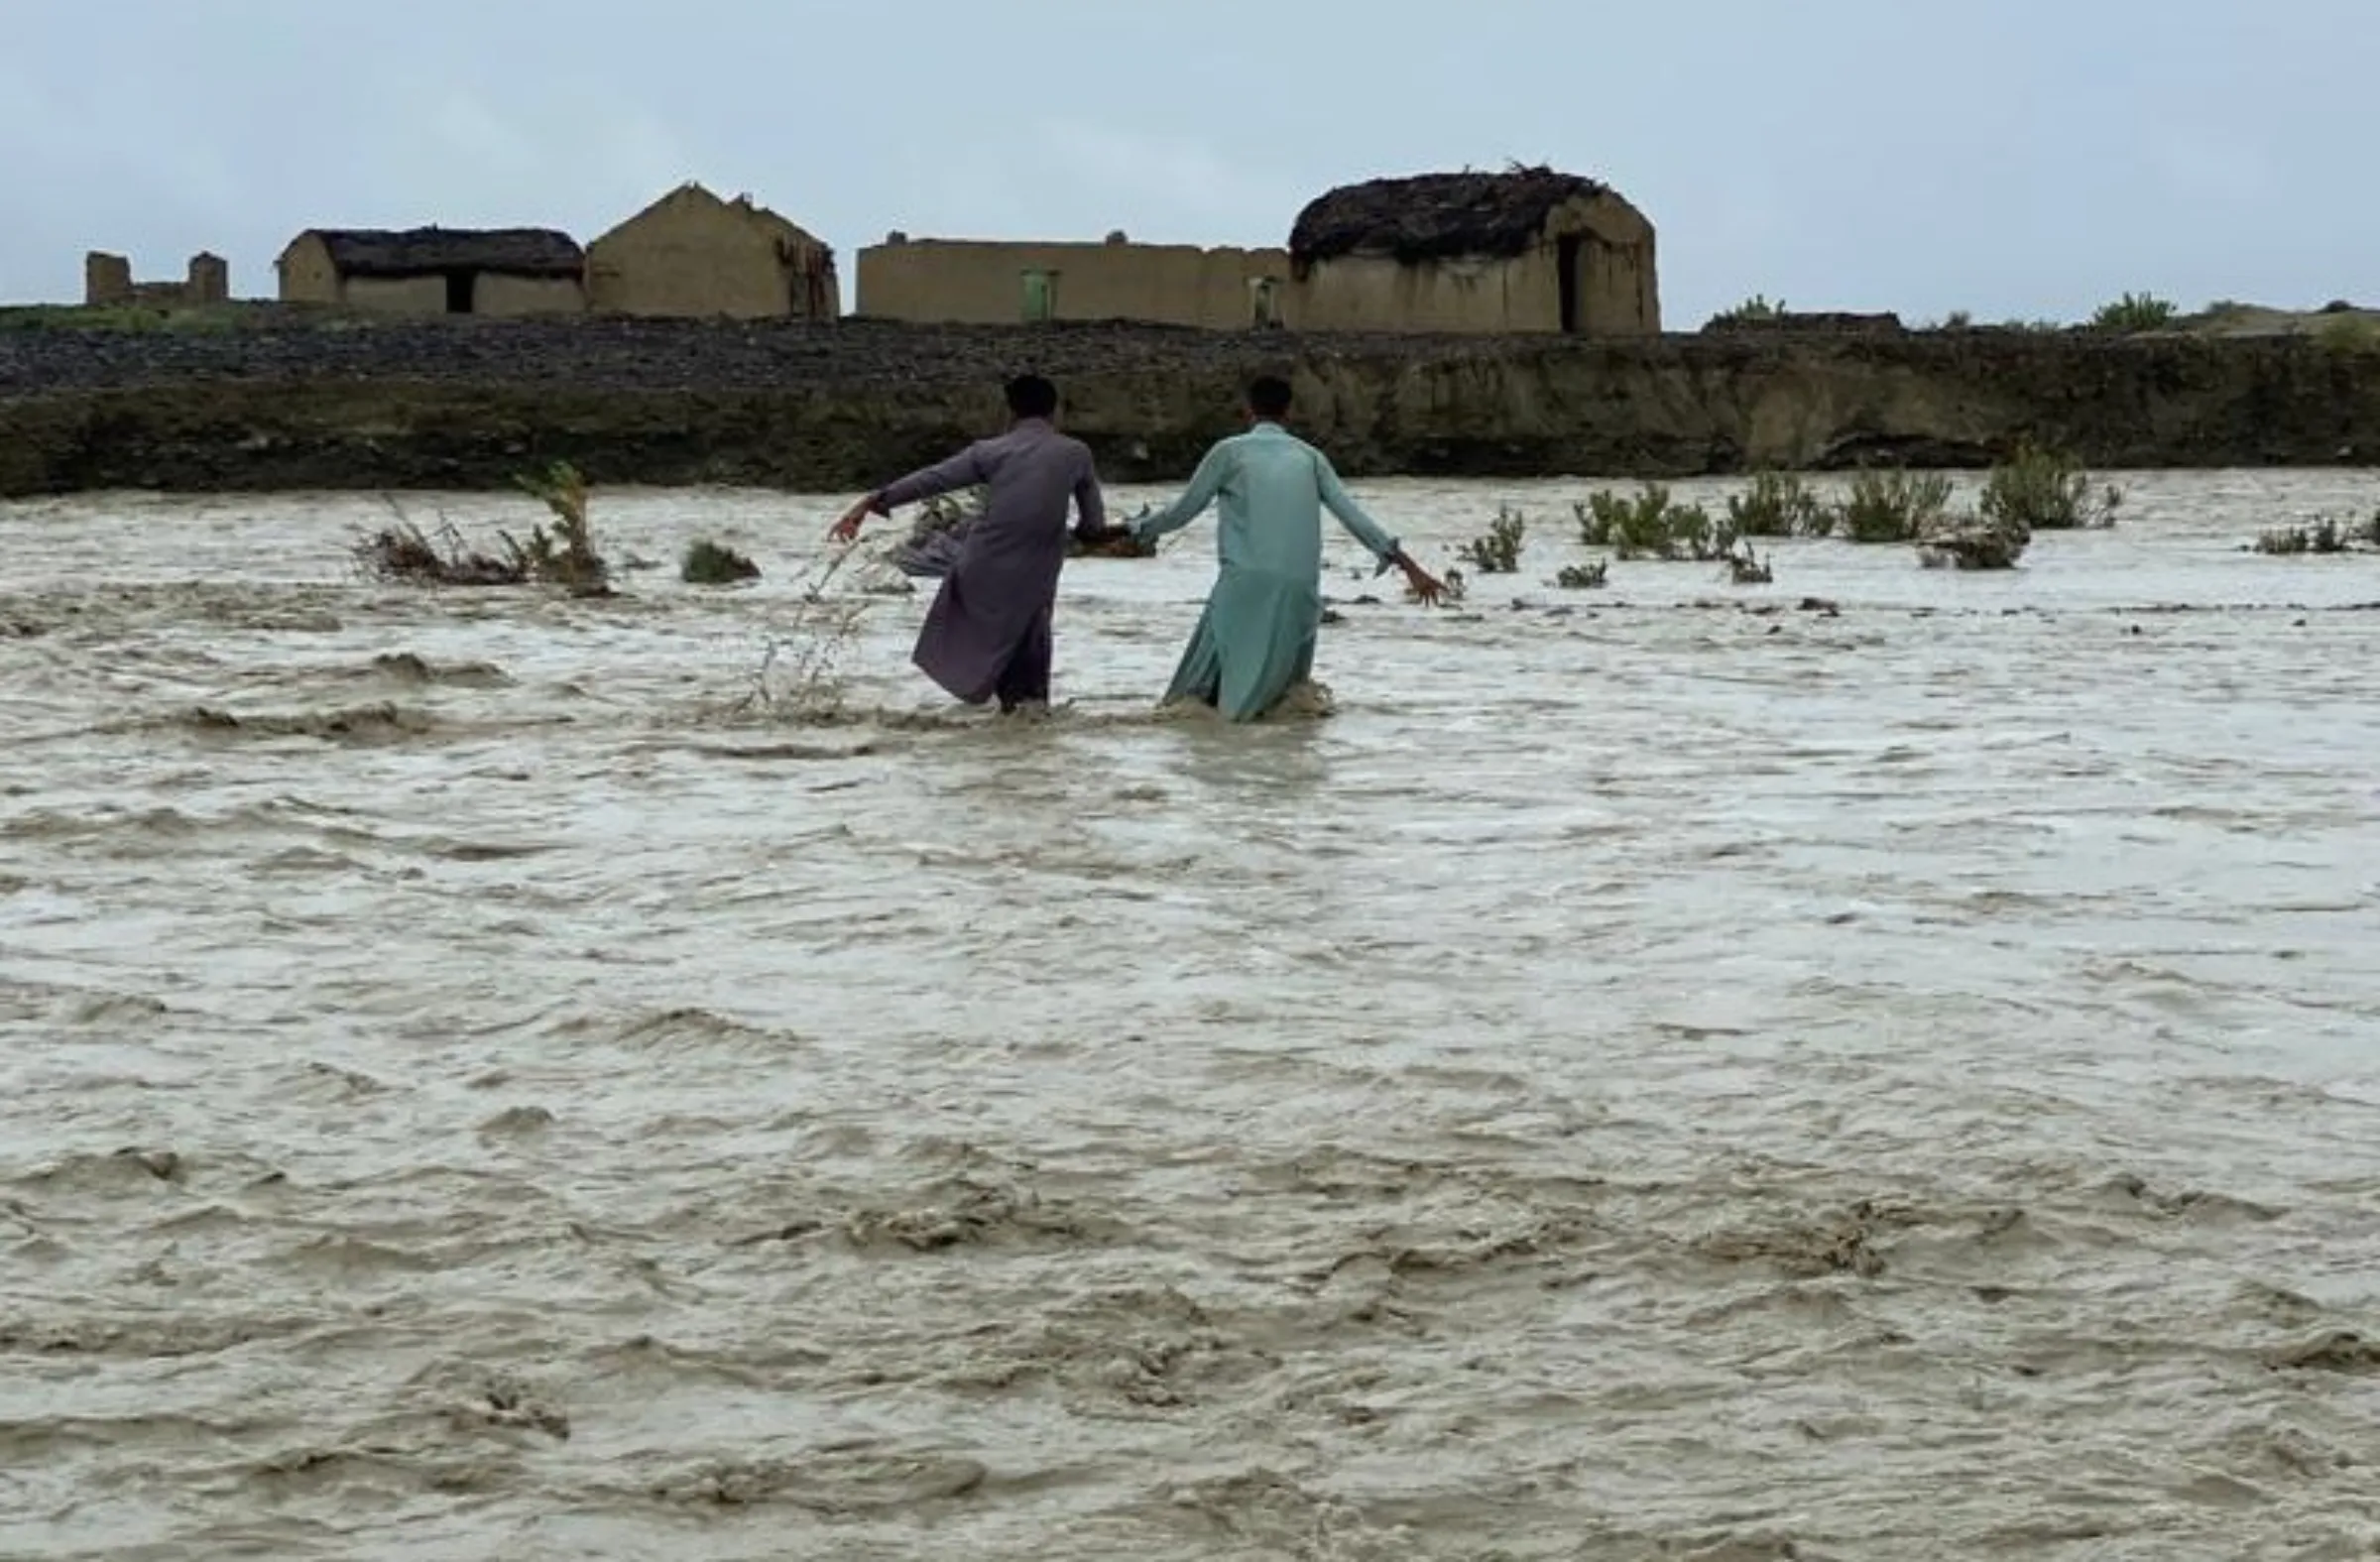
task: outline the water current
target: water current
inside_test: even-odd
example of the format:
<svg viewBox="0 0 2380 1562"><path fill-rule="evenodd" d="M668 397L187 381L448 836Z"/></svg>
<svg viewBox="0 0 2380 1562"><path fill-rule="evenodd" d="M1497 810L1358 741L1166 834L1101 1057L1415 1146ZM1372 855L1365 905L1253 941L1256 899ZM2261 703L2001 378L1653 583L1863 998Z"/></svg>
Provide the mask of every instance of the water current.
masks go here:
<svg viewBox="0 0 2380 1562"><path fill-rule="evenodd" d="M951 707L905 661L927 596L859 595L860 567L828 583L859 618L825 684L793 688L836 496L597 492L598 541L659 563L605 601L363 583L345 548L386 514L370 496L90 497L0 506L0 1556L58 1558L1516 1558L2370 1557L2380 1545L2380 559L2243 553L2259 528L2380 500L2363 473L2135 473L2114 531L2042 536L2012 573L1922 570L1905 548L1780 542L1773 586L1734 587L1712 565L1621 561L1600 591L1555 590L1581 484L1362 483L1358 491L1432 560L1512 501L1534 524L1521 563L1441 612L1410 606L1334 534L1321 676L1336 713L1242 728L1150 715L1213 567L1211 520L1153 561L1081 560L1064 581L1055 716L1011 723ZM704 534L753 552L766 578L726 592L678 583L676 553ZM517 496L407 499L478 536L536 519Z"/></svg>

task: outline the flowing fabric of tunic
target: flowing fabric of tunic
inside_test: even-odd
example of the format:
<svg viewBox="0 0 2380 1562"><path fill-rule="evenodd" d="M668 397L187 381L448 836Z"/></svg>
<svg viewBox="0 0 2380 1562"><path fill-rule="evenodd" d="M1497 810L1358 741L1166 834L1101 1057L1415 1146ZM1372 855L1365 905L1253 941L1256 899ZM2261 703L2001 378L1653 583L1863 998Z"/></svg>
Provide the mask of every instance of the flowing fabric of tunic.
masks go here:
<svg viewBox="0 0 2380 1562"><path fill-rule="evenodd" d="M903 477L873 495L872 510L888 516L896 507L980 484L988 488L984 513L969 529L923 623L911 657L915 665L955 698L978 705L998 694L1004 705L1047 699L1052 652L1051 613L1068 547L1068 502L1079 510L1081 530L1093 534L1106 528L1104 502L1092 453L1083 442L1060 433L1045 420L1025 419L1002 435L976 442L952 457Z"/></svg>
<svg viewBox="0 0 2380 1562"><path fill-rule="evenodd" d="M1219 575L1164 698L1203 700L1233 722L1264 715L1294 684L1310 677L1322 619L1321 579L1322 514L1326 509L1386 568L1400 544L1353 500L1326 455L1271 421L1212 445L1183 493L1172 505L1130 522L1133 534L1144 541L1181 529L1220 500Z"/></svg>

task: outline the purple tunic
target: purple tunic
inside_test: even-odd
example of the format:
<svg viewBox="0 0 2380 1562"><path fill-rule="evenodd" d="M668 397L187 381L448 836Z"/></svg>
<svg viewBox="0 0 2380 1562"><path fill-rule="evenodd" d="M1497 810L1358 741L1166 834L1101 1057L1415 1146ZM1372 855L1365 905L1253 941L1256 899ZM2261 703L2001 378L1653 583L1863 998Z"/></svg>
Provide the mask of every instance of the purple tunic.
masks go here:
<svg viewBox="0 0 2380 1562"><path fill-rule="evenodd" d="M976 442L956 455L895 481L875 494L872 509L887 516L896 507L982 483L988 490L984 512L969 530L956 562L944 577L922 626L912 657L914 663L952 696L973 705L999 694L1004 704L1048 698L1051 611L1068 549L1068 501L1080 511L1080 530L1093 533L1106 528L1104 502L1091 452L1083 442L1060 433L1045 420L1018 420L1006 434Z"/></svg>

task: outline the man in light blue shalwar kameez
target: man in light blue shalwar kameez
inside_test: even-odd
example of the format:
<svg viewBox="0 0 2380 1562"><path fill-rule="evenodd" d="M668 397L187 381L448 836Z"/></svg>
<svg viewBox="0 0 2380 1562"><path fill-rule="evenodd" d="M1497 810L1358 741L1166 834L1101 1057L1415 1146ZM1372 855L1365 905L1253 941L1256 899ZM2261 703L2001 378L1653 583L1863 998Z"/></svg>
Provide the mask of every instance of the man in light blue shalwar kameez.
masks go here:
<svg viewBox="0 0 2380 1562"><path fill-rule="evenodd" d="M1193 700L1213 705L1228 721L1251 721L1269 711L1290 688L1310 678L1323 613L1321 590L1322 512L1326 509L1386 567L1398 565L1424 603L1437 601L1443 589L1348 493L1327 456L1283 427L1292 397L1286 381L1264 376L1249 386L1249 431L1218 441L1206 454L1183 494L1168 507L1133 519L1129 528L1142 542L1180 529L1220 500L1219 576L1162 703Z"/></svg>

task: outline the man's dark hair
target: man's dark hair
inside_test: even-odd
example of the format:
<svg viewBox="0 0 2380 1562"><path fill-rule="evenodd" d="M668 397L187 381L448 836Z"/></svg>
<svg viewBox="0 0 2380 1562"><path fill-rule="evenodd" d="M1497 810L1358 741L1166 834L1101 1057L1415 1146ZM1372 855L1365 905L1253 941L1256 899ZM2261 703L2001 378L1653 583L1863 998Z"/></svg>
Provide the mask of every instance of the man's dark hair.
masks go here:
<svg viewBox="0 0 2380 1562"><path fill-rule="evenodd" d="M1012 415L1021 419L1046 419L1054 416L1059 406L1059 394L1054 384L1039 375L1027 374L1012 378L1006 387L1007 404Z"/></svg>
<svg viewBox="0 0 2380 1562"><path fill-rule="evenodd" d="M1250 383L1247 392L1247 400L1250 408L1258 418L1279 419L1288 413L1292 404L1291 386L1282 378L1267 375L1258 377Z"/></svg>

